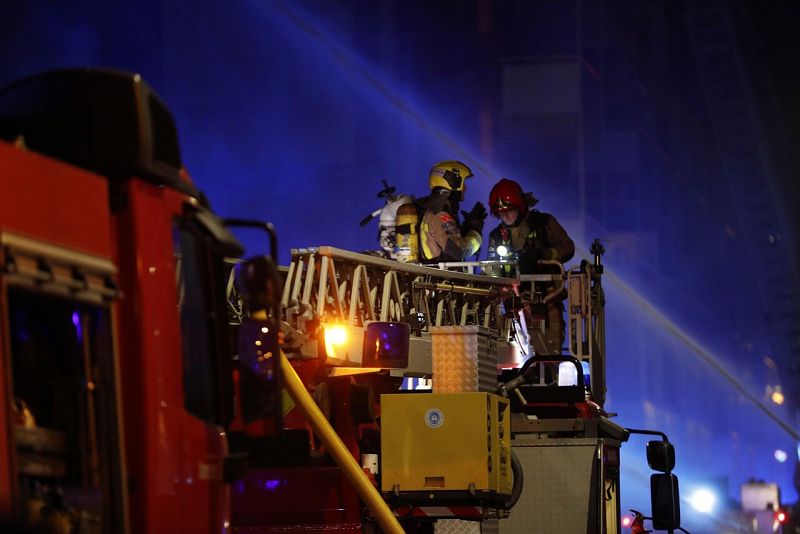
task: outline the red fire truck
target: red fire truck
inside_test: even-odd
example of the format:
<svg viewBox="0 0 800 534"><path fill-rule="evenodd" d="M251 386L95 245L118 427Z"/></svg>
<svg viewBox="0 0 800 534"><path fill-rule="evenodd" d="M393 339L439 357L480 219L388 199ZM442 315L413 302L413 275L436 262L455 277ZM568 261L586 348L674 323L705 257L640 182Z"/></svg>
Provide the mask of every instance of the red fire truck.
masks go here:
<svg viewBox="0 0 800 534"><path fill-rule="evenodd" d="M618 449L629 433L599 416L573 415L544 423L534 412L542 392L532 374L507 383L510 400L494 393L513 329L500 305L515 281L400 263L327 247L294 250L289 268L281 274L269 257L238 263L243 250L228 228L235 225L271 227L250 221L218 219L192 183L182 164L174 121L164 104L139 76L104 70L63 70L25 78L0 92L0 522L56 533L224 533L430 531L434 521L470 519L470 527L504 518L519 496L541 507L547 504L534 493L522 494L521 471L512 472L513 448L524 454L519 464L535 473L543 438L579 433L586 467L574 473L588 496L576 523L598 532L619 532ZM578 357L561 360L581 379L582 362L592 363L592 324L602 324L589 300L599 265L573 274L585 283L584 300L573 305ZM403 378L429 376L440 363L439 385L445 384L446 369L465 364L473 371L452 376L452 389L424 396L401 394L388 397L381 422L379 395L397 392ZM661 477L668 510L658 513L677 528L677 480L669 472ZM666 444L652 451L659 470L671 472L675 452ZM583 381L572 384L567 409L588 405ZM231 289L231 264L236 263L238 292ZM528 530L526 514L519 529L507 521L507 532ZM592 467L598 451L608 451L601 467ZM599 396L605 385L597 372L593 383ZM430 455L432 440L441 445Z"/></svg>

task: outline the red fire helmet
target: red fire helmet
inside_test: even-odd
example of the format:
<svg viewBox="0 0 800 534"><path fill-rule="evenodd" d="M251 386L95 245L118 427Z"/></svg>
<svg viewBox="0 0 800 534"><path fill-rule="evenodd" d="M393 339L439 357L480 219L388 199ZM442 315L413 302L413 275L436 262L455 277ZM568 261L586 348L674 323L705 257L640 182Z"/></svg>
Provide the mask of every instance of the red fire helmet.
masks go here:
<svg viewBox="0 0 800 534"><path fill-rule="evenodd" d="M524 194L520 185L516 182L507 178L503 178L492 188L489 198L489 204L492 213L496 216L501 212L513 207L523 214L528 210L528 204Z"/></svg>

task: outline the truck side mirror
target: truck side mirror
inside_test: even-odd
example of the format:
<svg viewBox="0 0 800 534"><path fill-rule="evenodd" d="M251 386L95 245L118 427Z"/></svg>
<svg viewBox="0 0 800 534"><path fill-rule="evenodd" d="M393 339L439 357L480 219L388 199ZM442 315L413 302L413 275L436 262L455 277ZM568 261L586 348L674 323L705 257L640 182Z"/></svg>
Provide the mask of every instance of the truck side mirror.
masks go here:
<svg viewBox="0 0 800 534"><path fill-rule="evenodd" d="M678 480L676 476L670 473L659 473L651 475L650 481L651 491L651 506L653 530L673 530L680 527L680 505Z"/></svg>
<svg viewBox="0 0 800 534"><path fill-rule="evenodd" d="M648 464L651 469L665 473L669 473L674 469L675 463L675 453L673 445L669 441L661 440L656 440L647 442L646 452Z"/></svg>
<svg viewBox="0 0 800 534"><path fill-rule="evenodd" d="M235 280L236 286L243 299L248 311L252 317L264 309L268 315L276 316L280 303L280 279L277 267L272 259L266 256L256 256L236 265Z"/></svg>

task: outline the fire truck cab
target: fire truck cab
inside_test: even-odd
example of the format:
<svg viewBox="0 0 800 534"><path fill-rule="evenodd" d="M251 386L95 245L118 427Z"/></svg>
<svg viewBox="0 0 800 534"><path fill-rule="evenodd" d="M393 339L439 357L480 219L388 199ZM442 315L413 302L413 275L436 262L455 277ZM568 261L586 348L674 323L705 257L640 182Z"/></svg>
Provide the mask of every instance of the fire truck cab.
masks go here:
<svg viewBox="0 0 800 534"><path fill-rule="evenodd" d="M225 429L231 413L230 341L225 312L224 257L241 254L239 245L205 204L182 167L174 122L163 103L139 76L110 71L66 70L25 78L0 92L0 293L0 521L20 521L24 528L46 528L48 532L219 533L227 530L229 503L223 477L227 449Z"/></svg>

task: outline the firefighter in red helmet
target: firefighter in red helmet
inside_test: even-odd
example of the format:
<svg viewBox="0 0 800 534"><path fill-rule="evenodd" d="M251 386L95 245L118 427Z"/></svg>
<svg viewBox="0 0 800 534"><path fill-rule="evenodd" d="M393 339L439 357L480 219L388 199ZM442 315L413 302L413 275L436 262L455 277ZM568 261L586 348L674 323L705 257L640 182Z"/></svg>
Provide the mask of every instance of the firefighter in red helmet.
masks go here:
<svg viewBox="0 0 800 534"><path fill-rule="evenodd" d="M503 178L491 190L489 200L491 213L502 221L490 234L488 244L488 260L516 259L520 274L534 274L541 273L547 269L539 264L539 260L556 260L564 264L573 257L575 250L574 243L565 230L551 214L540 212L531 208L539 201L530 194L526 194L517 182ZM561 300L555 299L546 304L545 328L543 338L546 347L535 347L538 353L546 350L548 354L560 354L564 341L565 325L563 315L564 307Z"/></svg>

